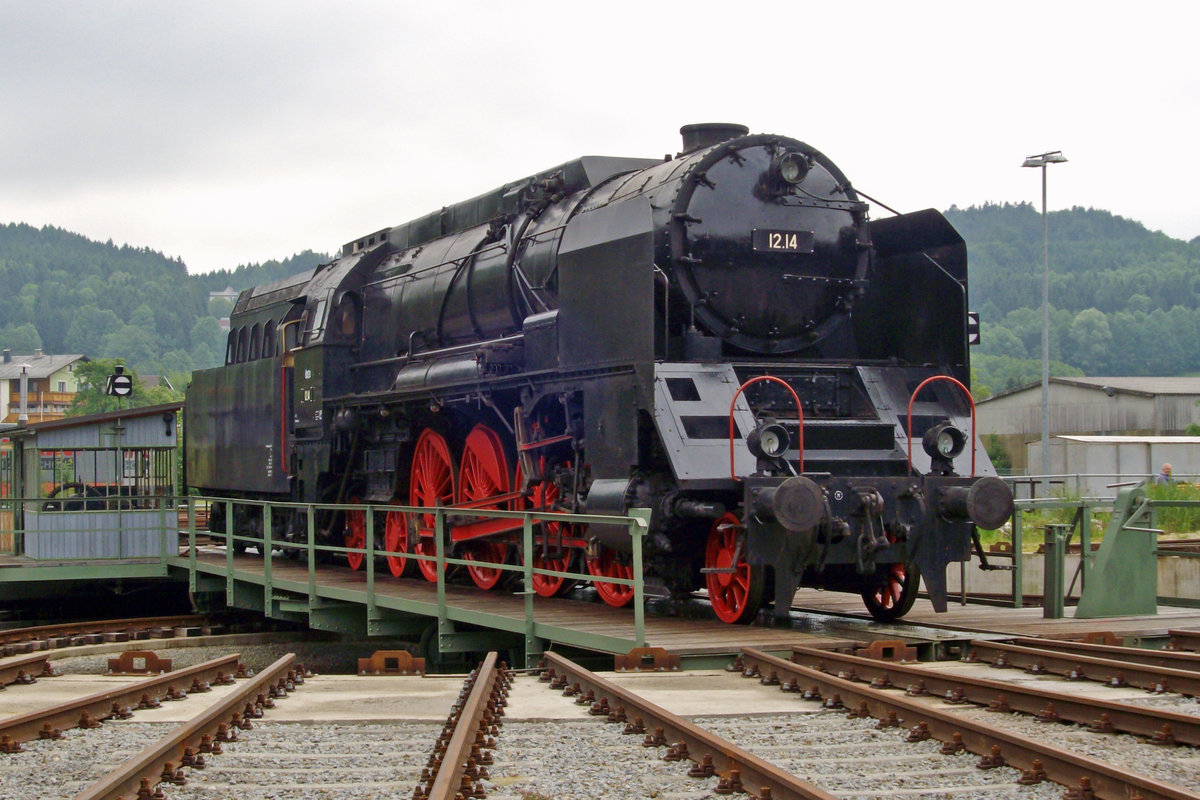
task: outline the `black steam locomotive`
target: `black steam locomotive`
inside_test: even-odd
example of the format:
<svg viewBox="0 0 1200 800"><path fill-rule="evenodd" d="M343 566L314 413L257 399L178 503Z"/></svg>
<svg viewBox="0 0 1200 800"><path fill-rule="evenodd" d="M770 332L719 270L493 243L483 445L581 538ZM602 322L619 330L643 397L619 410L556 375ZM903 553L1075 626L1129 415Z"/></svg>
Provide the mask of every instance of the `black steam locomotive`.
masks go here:
<svg viewBox="0 0 1200 800"><path fill-rule="evenodd" d="M309 273L242 292L233 311L224 367L195 373L186 406L188 484L214 496L315 502L523 509L612 514L648 509L645 567L673 591L705 589L720 620L746 623L772 597L783 615L798 585L858 592L875 618L894 619L909 611L922 575L935 608L945 608L945 567L968 558L975 526L998 528L1011 514L1012 498L974 437L969 378L966 251L963 241L940 213L930 210L875 221L839 167L806 143L731 125L685 125L683 153L660 160L584 157L345 245L340 258ZM604 602L628 604L633 591L610 579L633 577L627 527L540 522L536 528L535 568L587 572ZM465 516L444 527L446 552L467 561L500 563L520 557L513 521ZM435 554L433 515L383 514L378 547L394 553ZM320 520L317 534L334 545L365 546L365 515L352 511ZM308 522L300 512L271 517L274 539L305 541ZM388 565L399 578L415 563L427 579L437 580L435 562L391 557ZM480 563L465 570L482 589L495 587L505 573ZM571 588L563 578L539 574L531 589L547 597ZM233 522L238 529L261 528L262 515L245 508Z"/></svg>

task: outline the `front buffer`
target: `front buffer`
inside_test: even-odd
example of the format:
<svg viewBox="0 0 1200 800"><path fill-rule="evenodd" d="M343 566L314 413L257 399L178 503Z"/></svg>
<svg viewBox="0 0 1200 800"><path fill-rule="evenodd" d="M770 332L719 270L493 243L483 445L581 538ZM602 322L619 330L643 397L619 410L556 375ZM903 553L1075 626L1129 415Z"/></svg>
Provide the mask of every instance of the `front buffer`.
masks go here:
<svg viewBox="0 0 1200 800"><path fill-rule="evenodd" d="M790 476L752 476L744 479L746 561L753 566L774 568L776 617L787 617L789 599L800 586L861 593L873 617L887 622L902 617L912 606L922 576L935 611L946 610L946 566L969 558L974 524L988 529L1000 526L1012 513L1012 494L1006 484L994 477L975 478L935 475L900 477L850 477L810 473Z"/></svg>

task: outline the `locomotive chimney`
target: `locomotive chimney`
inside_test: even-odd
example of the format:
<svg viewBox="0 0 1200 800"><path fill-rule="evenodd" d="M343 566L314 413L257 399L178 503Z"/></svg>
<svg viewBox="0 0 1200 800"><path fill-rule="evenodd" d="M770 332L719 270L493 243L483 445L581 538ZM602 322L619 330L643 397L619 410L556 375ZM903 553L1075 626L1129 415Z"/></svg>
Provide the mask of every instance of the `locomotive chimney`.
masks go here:
<svg viewBox="0 0 1200 800"><path fill-rule="evenodd" d="M749 134L749 128L743 125L730 123L701 123L682 126L680 132L683 138L683 154L699 149L709 147L732 138Z"/></svg>

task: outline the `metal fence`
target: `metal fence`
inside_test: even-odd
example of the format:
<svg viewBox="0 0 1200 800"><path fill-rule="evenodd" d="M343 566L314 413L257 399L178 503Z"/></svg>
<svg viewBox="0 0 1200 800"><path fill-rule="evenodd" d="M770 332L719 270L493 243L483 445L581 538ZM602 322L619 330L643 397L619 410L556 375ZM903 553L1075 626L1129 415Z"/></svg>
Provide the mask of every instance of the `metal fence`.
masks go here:
<svg viewBox="0 0 1200 800"><path fill-rule="evenodd" d="M174 542L178 530L176 509L178 498L161 495L88 495L39 499L6 497L0 500L0 555L25 557L33 561L72 562L124 561L138 559L161 560L176 553Z"/></svg>
<svg viewBox="0 0 1200 800"><path fill-rule="evenodd" d="M1081 497L1090 495L1113 498L1121 488L1143 483L1153 483L1156 475L1120 473L1063 473L1044 475L1000 475L1001 479L1013 488L1014 496L1019 500L1060 497ZM1200 475L1176 473L1171 476L1174 483L1200 484ZM1089 491L1090 487L1104 486L1104 493Z"/></svg>
<svg viewBox="0 0 1200 800"><path fill-rule="evenodd" d="M1043 498L1018 500L1011 526L1011 540L1003 551L986 553L987 559L1012 560L1011 573L1011 595L1013 608L1025 606L1024 577L1026 543L1033 537L1041 546L1043 577L1043 605L1047 617L1061 617L1068 598L1076 597L1086 606L1094 604L1113 616L1128 613L1155 613L1142 602L1137 610L1129 610L1139 605L1137 596L1153 598L1153 603L1171 606L1200 607L1200 593L1177 589L1172 593L1158 593L1159 573L1164 559L1178 558L1184 561L1200 558L1200 552L1171 548L1160 537L1159 514L1166 509L1192 509L1200 513L1200 501L1151 499L1145 496L1140 483L1111 498ZM1093 549L1093 527L1104 519L1104 541L1099 550ZM1106 547L1113 552L1104 575L1093 575ZM1079 560L1070 570L1067 559L1073 544L1078 544Z"/></svg>
<svg viewBox="0 0 1200 800"><path fill-rule="evenodd" d="M627 528L630 537L632 578L604 577L603 582L632 588L633 646L645 647L645 590L643 578L643 539L649 527L649 510L634 510L623 516L586 515L529 510L471 509L390 505L275 503L189 496L185 501L186 523L180 533L186 536L185 556L190 573L196 575L199 534L224 547L227 572L233 573L235 551L253 547L264 553L284 552L306 567L310 598L316 598L318 564L325 558L362 554L368 604L373 605L378 580L394 581L388 569L380 579L377 559L388 558L433 564L436 577L437 617L440 626L447 621L446 579L448 566L492 568L522 577L524 588L515 593L524 597L524 622L527 641L534 637L535 617L533 577L539 575L577 581L601 580L590 574L534 567L533 563L536 550L535 529L546 523L584 525L613 525ZM469 560L451 556L448 551L448 533L455 520L506 519L520 524L514 561L495 562L475 557ZM432 515L435 551L432 555L403 551L392 551L376 546L377 516L394 513ZM357 548L324 543L317 539L318 518L322 515L362 511L364 515L365 545ZM305 541L283 540L273 534L273 516L280 513L304 517ZM196 524L197 510L209 509L223 504L224 530L199 531ZM253 508L256 515L261 514L262 535L235 530L236 507ZM269 595L273 588L272 558L263 558L265 590Z"/></svg>

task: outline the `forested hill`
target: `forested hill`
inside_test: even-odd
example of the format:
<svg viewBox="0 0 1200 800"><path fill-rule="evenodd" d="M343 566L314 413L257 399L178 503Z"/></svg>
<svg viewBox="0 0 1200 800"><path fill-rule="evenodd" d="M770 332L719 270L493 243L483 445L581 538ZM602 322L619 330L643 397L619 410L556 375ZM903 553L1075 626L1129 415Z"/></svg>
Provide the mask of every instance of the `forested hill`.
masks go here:
<svg viewBox="0 0 1200 800"><path fill-rule="evenodd" d="M1077 208L1048 214L1049 241L1052 373L1061 374L1124 375L1174 375L1200 372L1200 236L1189 243L1147 230L1143 225L1105 211ZM1030 204L987 205L962 209L953 207L945 213L966 240L969 248L970 305L982 314L982 342L972 353L978 384L996 392L1039 379L1041 351L1042 221L1040 211Z"/></svg>
<svg viewBox="0 0 1200 800"><path fill-rule="evenodd" d="M305 270L328 260L328 256L307 252L286 259L191 277L182 261L150 249L96 242L56 227L35 228L25 224L0 224L0 333L0 346L18 353L31 353L38 347L49 353L81 353L93 358L116 356L145 374L185 373L221 363L225 338L217 319L228 314L229 303L209 301L209 293L231 286L238 290Z"/></svg>
<svg viewBox="0 0 1200 800"><path fill-rule="evenodd" d="M183 262L149 249L102 243L56 228L0 223L0 346L25 354L39 347L48 352L122 358L143 373L182 373L220 363L225 343L217 319L228 314L229 303L209 300L208 293L230 287L238 290L292 275L327 261L328 256L307 251L286 259L190 276ZM1188 243L1146 229L1143 225L1100 210L1076 208L1049 214L1051 281L1052 370L1057 374L1172 375L1200 372L1200 236ZM982 312L982 344L972 351L978 389L999 391L1036 380L1040 374L1042 228L1040 212L1030 204L951 208L946 215L969 243L971 309Z"/></svg>

